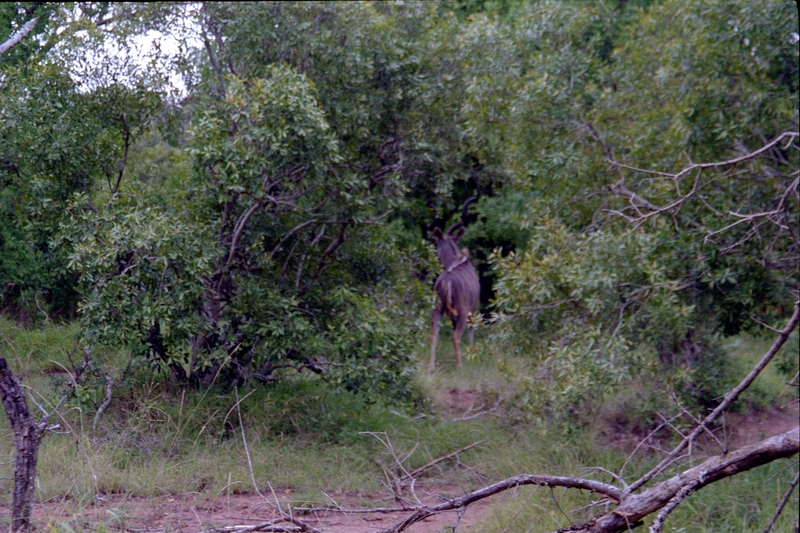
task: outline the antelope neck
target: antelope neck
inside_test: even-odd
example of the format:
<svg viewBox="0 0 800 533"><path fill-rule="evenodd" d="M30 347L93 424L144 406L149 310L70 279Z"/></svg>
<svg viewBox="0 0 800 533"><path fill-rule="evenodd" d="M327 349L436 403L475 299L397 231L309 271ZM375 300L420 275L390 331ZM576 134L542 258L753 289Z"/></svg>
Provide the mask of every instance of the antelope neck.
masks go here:
<svg viewBox="0 0 800 533"><path fill-rule="evenodd" d="M468 261L468 256L465 255L461 255L460 257L449 266L445 269L445 272L449 273L459 266L464 263Z"/></svg>

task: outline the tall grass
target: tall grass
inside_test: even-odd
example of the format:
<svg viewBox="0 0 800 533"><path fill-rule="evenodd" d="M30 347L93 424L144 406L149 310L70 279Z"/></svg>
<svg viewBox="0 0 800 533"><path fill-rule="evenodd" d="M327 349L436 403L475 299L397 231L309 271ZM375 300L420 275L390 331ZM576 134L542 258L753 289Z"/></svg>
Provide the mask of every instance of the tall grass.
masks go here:
<svg viewBox="0 0 800 533"><path fill-rule="evenodd" d="M355 395L334 393L320 381L297 379L254 388L194 390L174 388L143 365L124 385L116 387L112 406L102 415L96 430L92 425L102 393L102 386L65 399L51 421L61 424L61 433L46 434L41 446L36 497L39 501L67 499L77 515L104 494L150 496L198 494L213 500L240 492L254 492L251 471L260 491L272 490L296 504L329 502L323 493L346 494L351 501L371 502L388 494L383 483L399 457L410 470L477 441L485 442L420 474L418 489L459 494L518 473L573 475L610 481L609 476L594 466L618 472L630 451L630 443L612 444L601 422L579 425L571 433L542 424L532 425L500 411L468 420L459 419L468 405L448 406L449 399L464 391L474 391L475 409L512 393L507 376L525 361L494 361L488 354L467 358L464 368L457 370L447 329L443 328L435 374L427 375L427 353L421 353L417 386L432 402L419 413L402 412L389 405L369 404ZM666 531L717 532L763 530L796 470L790 461L779 461L705 488L686 500L668 519ZM69 389L69 375L63 370L84 357L77 347L75 325L48 325L28 331L0 319L0 353L39 405L50 410ZM492 498L493 509L486 521L471 532L528 532L550 531L580 522L605 509L586 491L524 487ZM97 367L117 377L128 363L125 352L98 352L93 354ZM731 350L745 367L763 352L763 341L742 336ZM766 399L785 389L786 376L773 372L759 379L757 394ZM658 457L652 453L637 456L625 469L629 479L647 470ZM0 499L11 501L11 464L0 464ZM13 442L5 416L0 423L0 454L11 457ZM789 510L774 530L788 532L792 526ZM626 399L610 399L606 405L626 407ZM245 437L250 457L245 453Z"/></svg>

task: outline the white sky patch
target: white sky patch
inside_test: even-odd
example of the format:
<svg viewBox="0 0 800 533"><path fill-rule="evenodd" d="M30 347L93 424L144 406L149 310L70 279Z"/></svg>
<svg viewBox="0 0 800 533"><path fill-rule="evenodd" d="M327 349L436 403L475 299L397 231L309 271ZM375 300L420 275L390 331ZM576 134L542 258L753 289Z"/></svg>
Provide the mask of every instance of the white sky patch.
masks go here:
<svg viewBox="0 0 800 533"><path fill-rule="evenodd" d="M149 58L160 57L164 60L165 65L160 65L161 69L167 65L176 65L182 57L185 57L185 52L182 48L181 42L174 36L151 30L145 34L137 36L133 39L135 48L138 52L138 57L132 57L133 61L140 62L143 68L147 65ZM188 95L187 88L183 75L174 68L167 68L165 72L169 86L173 89L175 95L179 100ZM187 36L183 43L190 48L198 48L202 46L201 41L195 37Z"/></svg>
<svg viewBox="0 0 800 533"><path fill-rule="evenodd" d="M188 92L184 74L189 64L187 60L195 50L202 47L194 17L196 6L187 4L183 15L174 20L167 33L154 30L130 36L103 27L97 30L99 36L93 37L85 30L77 31L73 38L61 41L53 50L55 55L63 57L70 70L70 75L78 86L80 91L90 91L97 87L119 84L131 87L143 83L155 89L163 88L169 100L178 101L187 96ZM64 31L62 26L57 33Z"/></svg>

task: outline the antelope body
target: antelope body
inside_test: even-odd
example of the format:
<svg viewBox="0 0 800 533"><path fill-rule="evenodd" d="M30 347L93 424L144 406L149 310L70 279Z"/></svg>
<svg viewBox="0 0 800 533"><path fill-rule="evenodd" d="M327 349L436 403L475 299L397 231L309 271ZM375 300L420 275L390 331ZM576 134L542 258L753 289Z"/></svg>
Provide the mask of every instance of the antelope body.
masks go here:
<svg viewBox="0 0 800 533"><path fill-rule="evenodd" d="M433 311L432 319L430 372L435 371L435 355L440 321L444 313L452 319L454 326L453 342L455 349L458 367L462 367L461 350L461 339L470 314L477 311L480 292L479 280L474 267L469 260L467 248L459 249L456 242L464 234L463 223L457 223L444 234L438 227L433 231L432 238L436 245L438 257L444 270L434 285L439 300ZM473 345L473 329L469 328L469 344ZM466 204L463 209L466 213Z"/></svg>

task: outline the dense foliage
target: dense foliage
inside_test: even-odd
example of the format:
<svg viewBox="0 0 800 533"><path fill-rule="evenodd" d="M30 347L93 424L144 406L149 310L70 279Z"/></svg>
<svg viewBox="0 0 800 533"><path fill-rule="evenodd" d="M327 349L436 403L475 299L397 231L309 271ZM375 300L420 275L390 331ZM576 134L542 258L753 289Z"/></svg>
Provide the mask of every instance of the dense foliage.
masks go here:
<svg viewBox="0 0 800 533"><path fill-rule="evenodd" d="M521 402L538 412L582 405L646 372L668 369L662 383L693 403L712 404L727 382L721 337L781 322L797 297L800 238L798 231L798 20L796 7L782 1L670 2L581 2L331 3L75 4L48 11L31 42L0 62L0 295L4 309L24 321L80 317L85 343L122 347L165 371L170 379L202 385L276 379L304 369L348 390L407 399L433 295L429 285L438 267L423 242L431 222L446 223L477 187L482 193L464 240L484 275L484 305L492 295L491 349L530 360L527 375L517 375ZM132 59L138 37L172 34L178 52L157 45L145 61ZM21 2L14 12L0 11L1 38L34 13ZM175 73L182 73L183 93L167 80Z"/></svg>

